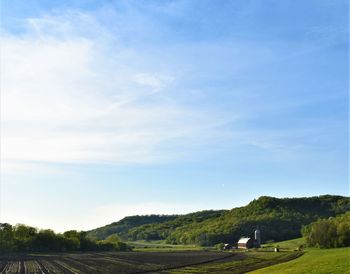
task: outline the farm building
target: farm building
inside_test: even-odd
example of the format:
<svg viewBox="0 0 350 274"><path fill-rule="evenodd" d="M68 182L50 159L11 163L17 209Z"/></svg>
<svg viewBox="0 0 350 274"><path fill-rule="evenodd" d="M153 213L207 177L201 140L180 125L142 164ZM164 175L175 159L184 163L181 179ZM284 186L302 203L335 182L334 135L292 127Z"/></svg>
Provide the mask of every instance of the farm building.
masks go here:
<svg viewBox="0 0 350 274"><path fill-rule="evenodd" d="M240 249L247 249L255 247L257 247L257 243L255 239L249 238L241 238L238 242L237 248L238 247Z"/></svg>
<svg viewBox="0 0 350 274"><path fill-rule="evenodd" d="M259 229L257 228L254 233L255 239L247 237L245 237L241 238L238 242L237 247L241 249L258 248L260 247L261 243L261 234Z"/></svg>

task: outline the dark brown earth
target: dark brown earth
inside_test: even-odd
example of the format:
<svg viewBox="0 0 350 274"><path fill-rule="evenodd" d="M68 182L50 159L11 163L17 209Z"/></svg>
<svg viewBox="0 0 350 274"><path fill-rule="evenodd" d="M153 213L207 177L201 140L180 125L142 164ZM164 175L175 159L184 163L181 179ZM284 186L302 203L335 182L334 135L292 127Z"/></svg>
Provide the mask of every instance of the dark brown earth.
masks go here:
<svg viewBox="0 0 350 274"><path fill-rule="evenodd" d="M223 262L234 259L235 256L242 256L238 254L208 251L185 251L181 252L95 252L60 254L49 254L45 255L41 254L4 256L0 257L0 274L7 273L17 273L21 274L34 273L46 274L49 273L117 273L133 274L140 273L156 273L165 270L175 269L186 266L192 266L212 262Z"/></svg>

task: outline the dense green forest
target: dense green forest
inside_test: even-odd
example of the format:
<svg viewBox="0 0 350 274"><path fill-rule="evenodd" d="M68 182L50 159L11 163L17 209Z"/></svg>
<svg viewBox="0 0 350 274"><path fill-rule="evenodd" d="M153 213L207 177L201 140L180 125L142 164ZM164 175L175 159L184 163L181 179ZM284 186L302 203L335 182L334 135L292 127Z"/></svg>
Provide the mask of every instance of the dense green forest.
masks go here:
<svg viewBox="0 0 350 274"><path fill-rule="evenodd" d="M0 226L0 253L38 251L97 251L110 251L112 250L125 251L130 249L130 247L124 243L115 235L111 235L104 240L97 241L87 237L87 233L80 231L80 232L73 230L64 232L63 234L57 234L53 231L48 229L44 230L39 230L33 227L20 224L13 226L3 222Z"/></svg>
<svg viewBox="0 0 350 274"><path fill-rule="evenodd" d="M345 213L336 217L331 217L327 219L320 219L310 224L303 227L302 232L303 235L306 240L306 242L309 246L323 248L330 248L343 247L350 246L350 212Z"/></svg>
<svg viewBox="0 0 350 274"><path fill-rule="evenodd" d="M350 211L350 201L348 197L326 195L306 198L278 198L263 196L258 199L254 200L246 206L232 209L233 210L207 211L203 211L185 215L173 216L167 216L171 219L165 221L166 216L159 216L162 222L153 222L149 221L156 216L138 216L134 216L131 223L129 217L117 222L102 228L98 228L89 232L88 235L95 236L99 235L104 237L108 236L108 230L113 233L117 233L123 240L135 241L136 240L164 240L168 243L177 244L196 244L207 246L223 242L235 242L242 236L252 236L255 229L258 225L262 233L262 241L272 240L277 241L287 240L301 236L301 229L303 225L307 225L321 218L327 218L341 214ZM117 229L125 223L127 223L119 233ZM104 233L99 233L101 229Z"/></svg>

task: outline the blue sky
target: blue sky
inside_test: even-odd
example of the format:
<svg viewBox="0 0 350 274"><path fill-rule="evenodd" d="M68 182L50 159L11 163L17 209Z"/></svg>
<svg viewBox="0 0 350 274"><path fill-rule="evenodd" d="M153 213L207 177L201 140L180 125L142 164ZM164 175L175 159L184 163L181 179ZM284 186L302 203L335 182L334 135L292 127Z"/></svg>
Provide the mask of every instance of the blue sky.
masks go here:
<svg viewBox="0 0 350 274"><path fill-rule="evenodd" d="M58 231L69 229L89 229L112 222L128 215L158 213L184 213L205 209L241 206L262 195L289 197L328 194L348 195L348 1L242 1L17 1L3 0L2 4L1 91L1 146L1 221L53 228Z"/></svg>

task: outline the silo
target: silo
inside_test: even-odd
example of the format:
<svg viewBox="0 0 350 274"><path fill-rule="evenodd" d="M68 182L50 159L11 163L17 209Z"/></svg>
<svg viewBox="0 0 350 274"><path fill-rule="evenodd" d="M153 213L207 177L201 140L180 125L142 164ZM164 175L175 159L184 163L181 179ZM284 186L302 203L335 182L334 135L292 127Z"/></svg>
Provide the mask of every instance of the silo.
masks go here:
<svg viewBox="0 0 350 274"><path fill-rule="evenodd" d="M256 229L254 235L255 233L255 239L259 246L261 245L261 233L259 229L258 228Z"/></svg>

